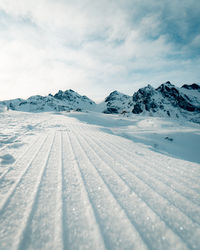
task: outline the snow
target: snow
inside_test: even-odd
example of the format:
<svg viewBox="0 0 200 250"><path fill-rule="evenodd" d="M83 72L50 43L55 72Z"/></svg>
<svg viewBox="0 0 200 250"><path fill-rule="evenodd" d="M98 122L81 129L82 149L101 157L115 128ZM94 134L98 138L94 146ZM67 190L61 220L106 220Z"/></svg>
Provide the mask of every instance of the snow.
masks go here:
<svg viewBox="0 0 200 250"><path fill-rule="evenodd" d="M12 100L1 101L0 104L5 106L12 110L15 110L27 112L39 112L60 111L66 111L79 109L80 110L94 110L96 107L96 103L95 103L87 97L79 95L78 93L72 90L68 90L64 92L60 90L57 94L53 95L43 96L37 95L29 97L27 100L20 99L20 98Z"/></svg>
<svg viewBox="0 0 200 250"><path fill-rule="evenodd" d="M120 113L124 112L122 111L131 112L133 103L132 98L133 97L129 96L117 91L112 91L109 96L105 98L104 105L102 104L96 105L103 108L102 110L100 109L98 109L102 111L100 112L109 113Z"/></svg>
<svg viewBox="0 0 200 250"><path fill-rule="evenodd" d="M128 117L121 115L113 115L91 112L60 112L30 113L10 111L0 113L0 249L147 249L200 249L200 157L199 153L200 143L200 125L180 120L132 115Z"/></svg>
<svg viewBox="0 0 200 250"><path fill-rule="evenodd" d="M162 117L184 120L200 123L200 118L199 114L200 108L200 86L196 84L188 85L184 85L183 87L179 88L169 82L161 84L156 90L150 85L140 89L131 96L130 95L126 95L115 90L108 95L103 102L97 104L86 96L82 96L76 92L70 89L65 91L60 90L54 95L50 94L47 96L42 96L38 95L32 96L25 100L19 98L12 100L0 101L0 112L4 112L8 109L26 112L51 112L72 111L85 112L90 111L111 114L117 114L130 115L133 113L147 116Z"/></svg>
<svg viewBox="0 0 200 250"><path fill-rule="evenodd" d="M7 109L6 105L1 105L0 103L0 113L8 111L7 110Z"/></svg>
<svg viewBox="0 0 200 250"><path fill-rule="evenodd" d="M197 106L199 106L200 104L200 91L190 89L190 90L183 88L179 88L180 93L181 93L188 96L193 103Z"/></svg>
<svg viewBox="0 0 200 250"><path fill-rule="evenodd" d="M199 89L193 89L179 88L169 82L165 82L167 83L161 84L156 90L150 85L140 89L133 95L133 107L132 112L136 114L159 117L164 117L176 119L184 119L193 122L200 123L200 118L199 114L200 106L200 94ZM196 87L200 88L197 84Z"/></svg>

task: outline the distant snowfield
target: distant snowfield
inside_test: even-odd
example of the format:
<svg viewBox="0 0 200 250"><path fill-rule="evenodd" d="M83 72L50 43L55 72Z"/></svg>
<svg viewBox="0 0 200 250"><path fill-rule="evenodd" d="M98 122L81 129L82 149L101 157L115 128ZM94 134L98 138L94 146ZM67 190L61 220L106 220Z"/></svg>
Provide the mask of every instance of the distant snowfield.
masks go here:
<svg viewBox="0 0 200 250"><path fill-rule="evenodd" d="M0 113L0 249L139 249L200 249L200 126L194 123L151 117L135 116L127 117L90 112L86 113L71 112L53 113L30 113L10 111Z"/></svg>

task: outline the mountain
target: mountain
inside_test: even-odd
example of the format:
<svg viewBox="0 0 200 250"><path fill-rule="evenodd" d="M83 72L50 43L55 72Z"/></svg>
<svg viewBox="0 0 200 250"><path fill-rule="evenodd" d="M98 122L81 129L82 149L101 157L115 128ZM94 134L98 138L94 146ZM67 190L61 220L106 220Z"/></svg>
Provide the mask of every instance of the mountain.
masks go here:
<svg viewBox="0 0 200 250"><path fill-rule="evenodd" d="M194 83L190 85L184 85L180 88L172 84L169 81L162 84L156 89L149 85L143 88L141 88L131 96L115 91L110 93L101 104L97 104L86 96L82 96L70 89L65 91L60 90L54 95L50 94L47 96L42 96L38 95L30 97L26 100L18 98L18 99L9 100L0 102L0 106L4 105L8 107L8 109L30 112L59 111L68 111L72 110L81 111L87 110L106 113L107 114L139 114L153 116L164 117L179 118L179 119L183 118L190 121L200 123L200 87L198 84Z"/></svg>
<svg viewBox="0 0 200 250"><path fill-rule="evenodd" d="M116 114L121 113L124 111L129 112L132 110L133 106L133 104L132 97L124 94L117 91L113 91L108 97L107 96L104 102L105 102L105 106L103 112L103 113L112 114L110 113Z"/></svg>
<svg viewBox="0 0 200 250"><path fill-rule="evenodd" d="M180 88L179 88L172 84L169 81L163 84L162 84L156 89L149 85L147 87L139 89L133 96L133 102L134 104L132 112L135 114L147 114L147 115L177 118L185 118L192 121L196 122L200 122L200 89L199 85L195 84L189 85L184 85Z"/></svg>
<svg viewBox="0 0 200 250"><path fill-rule="evenodd" d="M93 110L97 104L90 99L88 97L79 95L78 93L70 89L70 90L63 91L59 90L53 97L52 93L47 96L42 96L38 95L29 97L27 100L21 99L16 99L4 101L0 102L1 105L6 105L9 109L13 110L31 112L57 111L64 111L75 110L79 111L84 110Z"/></svg>
<svg viewBox="0 0 200 250"><path fill-rule="evenodd" d="M121 113L149 115L152 116L178 118L183 118L191 121L200 123L200 87L198 84L184 85L180 88L179 88L172 84L168 80L168 82L162 84L156 89L149 85L143 88L141 88L131 96L126 95L116 91L113 92L105 99L103 112L110 114L121 114Z"/></svg>

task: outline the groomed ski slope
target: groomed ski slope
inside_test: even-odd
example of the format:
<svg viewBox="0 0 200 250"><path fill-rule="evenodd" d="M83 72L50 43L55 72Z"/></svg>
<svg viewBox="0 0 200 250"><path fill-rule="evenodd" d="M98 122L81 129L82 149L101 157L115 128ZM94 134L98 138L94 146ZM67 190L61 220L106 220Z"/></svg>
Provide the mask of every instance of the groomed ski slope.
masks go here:
<svg viewBox="0 0 200 250"><path fill-rule="evenodd" d="M194 162L183 160L156 152L145 146L115 134L107 133L107 129L101 125L93 125L82 122L70 115L49 113L39 114L32 114L12 112L8 114L1 114L1 139L0 156L2 160L0 166L0 249L4 250L11 249L152 249L200 249L200 165ZM110 121L114 123L114 118L110 117Z"/></svg>

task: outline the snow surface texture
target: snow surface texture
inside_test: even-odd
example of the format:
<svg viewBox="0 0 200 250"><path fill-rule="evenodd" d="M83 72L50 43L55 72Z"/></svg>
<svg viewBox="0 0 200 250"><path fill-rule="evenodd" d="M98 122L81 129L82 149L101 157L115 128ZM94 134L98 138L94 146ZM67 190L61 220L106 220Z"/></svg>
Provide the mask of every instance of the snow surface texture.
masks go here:
<svg viewBox="0 0 200 250"><path fill-rule="evenodd" d="M184 122L180 124L176 121L161 118L145 117L134 115L129 118L123 118L116 115L109 115L98 113L59 112L51 113L29 113L11 111L0 114L0 162L0 249L4 250L11 249L155 249L200 249L200 159L199 155L200 141L200 129L198 124Z"/></svg>

